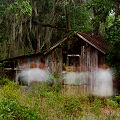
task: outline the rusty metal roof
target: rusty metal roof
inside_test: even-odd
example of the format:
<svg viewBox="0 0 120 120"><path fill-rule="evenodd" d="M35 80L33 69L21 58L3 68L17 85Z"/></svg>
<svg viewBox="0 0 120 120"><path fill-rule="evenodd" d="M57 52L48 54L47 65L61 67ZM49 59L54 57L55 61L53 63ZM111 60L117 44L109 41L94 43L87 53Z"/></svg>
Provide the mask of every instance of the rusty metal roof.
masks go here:
<svg viewBox="0 0 120 120"><path fill-rule="evenodd" d="M87 33L78 32L77 35L82 39L93 46L94 47L100 51L105 54L108 50L108 48L107 44L103 38L104 37L102 37L98 35L86 34Z"/></svg>

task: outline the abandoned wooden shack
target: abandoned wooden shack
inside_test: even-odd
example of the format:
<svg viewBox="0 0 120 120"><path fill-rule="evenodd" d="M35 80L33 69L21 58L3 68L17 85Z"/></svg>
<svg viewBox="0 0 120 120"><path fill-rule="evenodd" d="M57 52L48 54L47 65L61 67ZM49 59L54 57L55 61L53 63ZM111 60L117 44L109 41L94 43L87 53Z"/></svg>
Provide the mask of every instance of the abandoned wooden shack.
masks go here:
<svg viewBox="0 0 120 120"><path fill-rule="evenodd" d="M103 65L105 62L105 55L108 49L107 45L103 39L103 38L97 35L92 35L84 33L79 32L71 38L70 37L66 37L66 38L60 41L53 46L49 48L49 49L42 53L33 54L29 55L25 55L7 59L2 61L14 61L14 68L17 69L33 68L38 67L44 69L42 68L48 67L51 72L61 72L64 70L69 71L67 72L74 71L90 71L99 66L99 65Z"/></svg>
<svg viewBox="0 0 120 120"><path fill-rule="evenodd" d="M90 72L95 69L104 64L105 62L105 55L108 49L108 48L103 38L97 35L88 34L79 32L77 33L71 37L67 37L62 40L59 41L54 45L42 53L40 53L29 55L20 56L6 60L7 61L13 61L14 63L14 70L17 71L26 69L30 68L34 68L47 69L52 73L62 73L63 71L66 72L85 72L89 71Z"/></svg>
<svg viewBox="0 0 120 120"><path fill-rule="evenodd" d="M102 37L94 35L90 35L85 33L78 32L77 35L72 38L66 38L59 42L44 53L47 54L48 60L48 65L50 68L51 72L55 72L57 71L61 72L63 71L72 72L76 72L91 71L96 68L97 68L101 65L105 64L105 55L108 49L108 48L105 42Z"/></svg>

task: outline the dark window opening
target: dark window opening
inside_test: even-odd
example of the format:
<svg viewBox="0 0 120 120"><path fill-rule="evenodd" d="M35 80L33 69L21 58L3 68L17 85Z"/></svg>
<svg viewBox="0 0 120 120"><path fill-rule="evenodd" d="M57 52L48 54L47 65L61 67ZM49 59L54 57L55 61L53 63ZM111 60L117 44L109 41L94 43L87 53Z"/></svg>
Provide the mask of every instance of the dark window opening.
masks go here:
<svg viewBox="0 0 120 120"><path fill-rule="evenodd" d="M80 65L80 55L76 54L72 54L74 55L70 55L66 56L68 57L68 66L72 66L76 67Z"/></svg>

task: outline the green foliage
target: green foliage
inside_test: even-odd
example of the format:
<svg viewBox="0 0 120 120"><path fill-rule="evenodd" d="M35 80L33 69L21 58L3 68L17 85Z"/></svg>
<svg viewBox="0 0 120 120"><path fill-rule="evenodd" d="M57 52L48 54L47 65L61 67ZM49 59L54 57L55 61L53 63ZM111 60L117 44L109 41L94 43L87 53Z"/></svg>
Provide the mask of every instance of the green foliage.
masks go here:
<svg viewBox="0 0 120 120"><path fill-rule="evenodd" d="M95 17L93 18L93 22L96 22L94 21L99 22L105 22L106 21L106 17L108 16L111 11L111 9L112 11L114 7L113 2L113 0L91 0L91 2L89 2L87 7L89 8L93 8L95 11L94 10L95 14Z"/></svg>
<svg viewBox="0 0 120 120"><path fill-rule="evenodd" d="M64 119L62 120L71 119L82 119L85 115L88 119L93 116L97 119L103 119L100 117L107 118L116 118L117 120L118 116L117 113L119 109L119 106L116 101L109 99L104 98L104 105L103 103L103 99L101 99L97 97L90 97L87 95L71 95L63 91L64 88L59 91L53 90L52 86L49 86L49 82L48 84L44 83L39 84L35 84L32 86L26 91L24 91L21 87L17 85L13 82L9 82L9 83L5 85L0 87L0 119L11 120L18 120L16 119L25 120L36 120L57 119L55 120ZM113 111L112 116L110 111ZM106 114L105 111L109 111Z"/></svg>
<svg viewBox="0 0 120 120"><path fill-rule="evenodd" d="M5 70L4 69L4 64L2 63L0 63L0 84L5 83L2 81L6 81L7 83L6 79L7 75Z"/></svg>
<svg viewBox="0 0 120 120"><path fill-rule="evenodd" d="M20 96L20 86L19 86L15 83L11 81L10 82L7 78L7 84L2 87L1 95L6 98L13 100L19 100ZM4 79L5 79L5 78L4 77Z"/></svg>
<svg viewBox="0 0 120 120"><path fill-rule="evenodd" d="M64 111L66 114L70 114L76 116L76 114L82 111L81 102L76 98L73 99L72 97L67 97L69 98L65 98L64 102L63 100L64 106Z"/></svg>
<svg viewBox="0 0 120 120"><path fill-rule="evenodd" d="M5 85L9 83L11 81L7 78L3 78L1 79L0 80L0 85Z"/></svg>
<svg viewBox="0 0 120 120"><path fill-rule="evenodd" d="M118 106L117 102L110 99L107 99L107 105L109 105L114 108L117 108Z"/></svg>
<svg viewBox="0 0 120 120"><path fill-rule="evenodd" d="M8 0L0 0L0 17L2 17L3 16L7 6L8 6L9 3L10 5L10 1Z"/></svg>
<svg viewBox="0 0 120 120"><path fill-rule="evenodd" d="M43 97L47 97L51 98L54 97L54 93L55 95L61 90L60 85L61 84L57 83L52 84L49 82L42 82L44 83L40 82L42 83L35 83L31 86L30 93L31 95L36 96Z"/></svg>
<svg viewBox="0 0 120 120"><path fill-rule="evenodd" d="M58 73L51 73L49 77L52 81L59 82L60 74Z"/></svg>
<svg viewBox="0 0 120 120"><path fill-rule="evenodd" d="M68 19L69 25L70 30L77 31L85 32L89 32L92 31L91 18L91 14L92 16L91 12L86 9L85 5L81 5L81 6L78 4L75 5L75 7L71 1L63 1L59 6L65 10L63 12L62 10L61 18L60 18L58 23L57 24L61 26L65 26L64 27L66 26L66 21L67 23L66 19L66 15L68 15Z"/></svg>
<svg viewBox="0 0 120 120"><path fill-rule="evenodd" d="M114 18L115 20L114 13L111 13L111 15L107 16L106 21L106 23L109 29L114 23Z"/></svg>
<svg viewBox="0 0 120 120"><path fill-rule="evenodd" d="M114 8L114 4L113 0L92 0L87 4L87 8L92 10L93 16L91 19L92 25L93 25L93 29L94 33L98 34L102 34L100 35L105 36L106 34L106 30L111 23L108 23L112 21L108 21L111 19L108 19L111 14L112 13Z"/></svg>
<svg viewBox="0 0 120 120"><path fill-rule="evenodd" d="M70 14L70 21L71 29L75 31L88 32L92 31L92 26L90 18L91 18L91 12L86 9L85 6L75 6L77 7L72 7L69 14Z"/></svg>
<svg viewBox="0 0 120 120"><path fill-rule="evenodd" d="M115 97L115 101L116 99L117 103L120 103L120 95L116 96Z"/></svg>
<svg viewBox="0 0 120 120"><path fill-rule="evenodd" d="M0 21L0 59L4 59L10 55L11 56L10 54L12 53L13 54L17 54L15 53L16 49L15 51L15 46L17 47L17 45L13 46L15 45L14 44L12 40L13 39L16 39L17 35L17 31L19 31L19 36L20 34L21 29L20 26L22 25L20 25L24 18L24 21L27 21L30 17L32 14L32 8L30 4L30 1L28 0L17 0L9 1L11 0L6 0L4 1L0 1L0 6L1 4L0 9L1 14ZM15 40L15 44L17 43ZM15 31L12 30L15 29ZM14 26L15 28L12 27ZM19 49L18 47L17 49ZM21 47L20 49L22 49ZM13 37L14 35L14 38Z"/></svg>
<svg viewBox="0 0 120 120"><path fill-rule="evenodd" d="M104 36L107 40L107 44L108 42L109 49L107 57L107 63L114 68L116 72L116 76L120 76L120 62L119 64L120 58L119 54L120 48L120 38L119 40L120 36L120 20L119 15L116 10L116 5L114 1L112 0L92 0L88 3L87 7L90 9L94 9L93 10L94 17L92 18L92 22L94 29L94 30L98 30L99 29L98 33L99 31L103 37ZM117 19L116 17L117 14Z"/></svg>
<svg viewBox="0 0 120 120"><path fill-rule="evenodd" d="M50 88L51 91L58 92L61 90L61 83L57 82L58 83L53 84Z"/></svg>
<svg viewBox="0 0 120 120"><path fill-rule="evenodd" d="M4 63L0 63L0 68L4 68Z"/></svg>
<svg viewBox="0 0 120 120"><path fill-rule="evenodd" d="M25 107L18 102L19 101L12 100L5 98L1 99L0 97L0 119L7 120L37 120L38 118L37 113L33 110L35 109L32 109Z"/></svg>
<svg viewBox="0 0 120 120"><path fill-rule="evenodd" d="M107 38L109 45L110 50L108 54L107 59L108 64L110 64L114 69L115 67L116 72L116 76L118 76L119 78L120 74L120 61L119 63L120 59L120 55L119 57L120 53L120 46L119 48L120 44L120 23L119 19L108 29L107 34Z"/></svg>
<svg viewBox="0 0 120 120"><path fill-rule="evenodd" d="M101 105L101 100L100 100L96 97L95 97L93 102L93 106L91 107L91 111L97 115L99 118L100 112L100 108L102 104Z"/></svg>
<svg viewBox="0 0 120 120"><path fill-rule="evenodd" d="M32 14L32 8L30 4L30 1L28 0L16 0L11 4L10 5L8 8L8 13L9 11L11 15L11 12L17 19L20 15L21 18L21 14L31 16Z"/></svg>

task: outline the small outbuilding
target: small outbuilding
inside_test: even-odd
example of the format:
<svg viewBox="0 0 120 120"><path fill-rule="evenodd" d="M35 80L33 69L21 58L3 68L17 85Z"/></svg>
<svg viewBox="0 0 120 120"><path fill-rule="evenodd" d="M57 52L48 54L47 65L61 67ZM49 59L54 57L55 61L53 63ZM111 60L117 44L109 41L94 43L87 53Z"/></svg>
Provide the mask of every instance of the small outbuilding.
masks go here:
<svg viewBox="0 0 120 120"><path fill-rule="evenodd" d="M83 32L78 32L73 35L74 34L70 34L64 38L65 39L59 41L51 47L43 52L41 53L34 54L21 56L16 57L4 60L5 61L13 61L14 65L14 69L16 72L16 73L21 70L32 68L48 69L51 73L60 73L79 72L90 72L97 68L101 65L105 64L105 55L108 49L108 47L106 43L103 38L97 35L82 33Z"/></svg>
<svg viewBox="0 0 120 120"><path fill-rule="evenodd" d="M51 72L55 72L59 71L60 72L64 71L71 72L76 72L91 71L97 68L101 65L105 64L105 55L108 49L107 45L103 38L97 35L92 35L84 33L78 32L77 34L72 37L67 37L64 39L60 41L45 52L44 55L47 55L47 64L46 64L50 69Z"/></svg>

